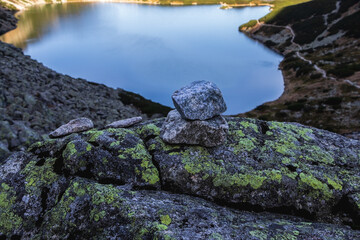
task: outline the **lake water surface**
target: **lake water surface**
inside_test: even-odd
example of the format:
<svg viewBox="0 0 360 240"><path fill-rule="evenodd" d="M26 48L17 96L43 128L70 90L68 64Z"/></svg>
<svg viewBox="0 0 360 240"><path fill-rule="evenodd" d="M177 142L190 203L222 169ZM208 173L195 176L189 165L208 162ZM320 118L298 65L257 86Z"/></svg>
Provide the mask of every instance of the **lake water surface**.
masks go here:
<svg viewBox="0 0 360 240"><path fill-rule="evenodd" d="M23 48L27 54L58 72L104 84L111 87L119 88L138 93L147 98L172 107L171 95L175 90L195 80L207 80L215 82L222 91L228 106L227 114L234 114L250 110L266 101L274 100L280 96L283 90L283 81L278 65L282 57L267 49L238 31L238 26L250 20L262 17L269 11L269 7L251 7L223 10L214 5L173 7L116 3L67 3L35 6L19 14L19 27L1 37L2 40Z"/></svg>

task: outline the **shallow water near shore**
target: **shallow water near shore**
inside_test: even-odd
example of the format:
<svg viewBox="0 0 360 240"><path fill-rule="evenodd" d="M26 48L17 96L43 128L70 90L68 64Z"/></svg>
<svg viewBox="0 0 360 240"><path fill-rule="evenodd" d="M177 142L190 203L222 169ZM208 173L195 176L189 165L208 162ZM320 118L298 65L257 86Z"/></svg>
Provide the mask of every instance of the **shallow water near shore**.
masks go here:
<svg viewBox="0 0 360 240"><path fill-rule="evenodd" d="M250 20L259 18L268 13L269 7L251 7L223 10L214 5L173 7L116 3L66 3L35 6L19 14L18 28L2 36L0 40L11 43L24 49L26 54L61 73L118 88L138 93L146 98L172 107L171 95L175 90L193 81L200 80L214 81L222 91L228 107L226 114L235 114L247 111L267 101L274 100L280 96L283 90L283 80L278 67L281 57L238 31L238 26Z"/></svg>

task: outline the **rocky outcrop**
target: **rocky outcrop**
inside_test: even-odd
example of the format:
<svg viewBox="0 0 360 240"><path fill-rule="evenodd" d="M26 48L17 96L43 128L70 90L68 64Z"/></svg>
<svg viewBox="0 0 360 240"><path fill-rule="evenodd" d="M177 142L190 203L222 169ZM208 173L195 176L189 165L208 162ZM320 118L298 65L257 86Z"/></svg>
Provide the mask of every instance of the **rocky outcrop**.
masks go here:
<svg viewBox="0 0 360 240"><path fill-rule="evenodd" d="M17 19L14 16L14 11L12 11L8 9L1 6L0 7L0 35L1 35L11 30L16 28Z"/></svg>
<svg viewBox="0 0 360 240"><path fill-rule="evenodd" d="M27 151L14 154L0 168L0 235L5 238L84 239L146 239L150 238L167 239L266 239L274 238L295 239L360 239L360 232L349 227L360 228L360 170L360 142L329 132L292 123L267 122L258 120L238 118L227 118L229 130L225 145L209 148L199 146L171 145L164 143L159 136L164 119L159 119L136 125L130 129L114 128L103 130L92 130L33 144Z"/></svg>

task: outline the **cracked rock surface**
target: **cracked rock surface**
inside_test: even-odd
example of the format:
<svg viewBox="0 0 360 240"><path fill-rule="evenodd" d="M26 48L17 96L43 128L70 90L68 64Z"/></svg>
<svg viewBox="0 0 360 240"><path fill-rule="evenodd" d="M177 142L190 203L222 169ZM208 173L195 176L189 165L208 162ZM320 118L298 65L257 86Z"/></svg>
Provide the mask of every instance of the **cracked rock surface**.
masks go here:
<svg viewBox="0 0 360 240"><path fill-rule="evenodd" d="M25 152L19 152L11 156L0 167L0 236L4 238L47 239L339 239L360 239L360 215L360 142L326 131L291 123L268 122L241 118L226 118L230 128L225 145L209 148L195 146L166 144L159 136L164 119L158 119L141 123L129 129L113 128L76 133L60 138L35 143Z"/></svg>

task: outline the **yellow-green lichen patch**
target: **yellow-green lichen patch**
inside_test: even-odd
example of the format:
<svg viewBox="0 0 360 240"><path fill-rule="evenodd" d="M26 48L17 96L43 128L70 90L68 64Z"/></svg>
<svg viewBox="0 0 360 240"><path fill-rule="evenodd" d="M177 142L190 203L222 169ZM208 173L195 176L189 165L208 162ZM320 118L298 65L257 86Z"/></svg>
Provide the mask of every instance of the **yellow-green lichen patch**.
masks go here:
<svg viewBox="0 0 360 240"><path fill-rule="evenodd" d="M137 134L139 134L141 136L148 135L152 135L156 136L160 135L160 128L158 127L154 124L147 124L143 126L142 126L139 128L135 130Z"/></svg>
<svg viewBox="0 0 360 240"><path fill-rule="evenodd" d="M88 141L91 142L96 142L99 136L103 135L104 133L104 131L96 130L97 129L94 129L84 132L84 134L89 136L89 137Z"/></svg>
<svg viewBox="0 0 360 240"><path fill-rule="evenodd" d="M312 189L310 192L309 196L313 197L314 198L322 197L326 200L328 200L331 198L333 198L333 194L331 190L329 188L327 184L323 183L315 177L313 175L309 174L300 173L299 186L300 188L304 188L302 187L307 186L311 188Z"/></svg>
<svg viewBox="0 0 360 240"><path fill-rule="evenodd" d="M286 176L294 180L296 180L296 179L298 175L298 173L296 172L291 171L286 167L282 167L281 170L281 174Z"/></svg>
<svg viewBox="0 0 360 240"><path fill-rule="evenodd" d="M251 137L246 138L246 137L244 138L240 138L236 144L230 144L230 145L233 149L234 154L238 154L245 151L249 152L256 148L255 144L256 140L255 138Z"/></svg>
<svg viewBox="0 0 360 240"><path fill-rule="evenodd" d="M56 206L47 213L48 220L46 224L49 228L64 226L70 231L79 227L76 218L70 218L67 216L74 214L78 211L79 212L84 211L88 212L89 219L95 222L103 220L107 215L109 209L119 209L118 213L126 217L126 212L130 207L123 203L123 199L120 195L124 192L109 184L108 185L104 185L79 179L75 179L71 183ZM76 207L76 211L72 210ZM79 205L80 202L84 203Z"/></svg>
<svg viewBox="0 0 360 240"><path fill-rule="evenodd" d="M119 196L122 192L122 190L118 189L112 185L103 185L95 183L91 184L88 184L86 187L87 193L91 196L92 202L95 205L108 204L116 207L120 207L120 205L119 205L122 201L123 199Z"/></svg>
<svg viewBox="0 0 360 240"><path fill-rule="evenodd" d="M152 229L156 231L163 231L168 229L168 227L166 225L158 223L159 222L154 222L153 225Z"/></svg>
<svg viewBox="0 0 360 240"><path fill-rule="evenodd" d="M254 189L259 189L265 182L269 183L274 182L281 183L282 179L281 171L273 170L254 170L249 167L243 167L243 169L237 173L230 173L226 167L224 161L219 159L214 160L210 155L207 149L199 146L191 146L187 150L174 153L174 154L178 155L184 165L184 169L190 174L198 176L203 180L212 179L213 185L216 187L221 187L230 188L234 186L241 187L249 186ZM227 163L229 168L233 169L231 164Z"/></svg>
<svg viewBox="0 0 360 240"><path fill-rule="evenodd" d="M341 191L343 187L342 188L342 184L343 184L341 180L340 180L336 177L333 179L327 176L326 177L328 185L332 186L335 190L337 190Z"/></svg>
<svg viewBox="0 0 360 240"><path fill-rule="evenodd" d="M324 150L317 146L312 145L308 145L301 148L304 150L305 154L305 159L308 161L318 162L326 164L332 164L334 163L334 159L330 153Z"/></svg>
<svg viewBox="0 0 360 240"><path fill-rule="evenodd" d="M92 146L89 143L81 141L72 141L67 144L65 149L62 154L63 158L68 160L75 156L78 157L92 150ZM80 143L78 149L77 148L76 143Z"/></svg>
<svg viewBox="0 0 360 240"><path fill-rule="evenodd" d="M309 141L312 139L311 135L313 132L313 130L308 128L302 127L292 124L288 123L276 122L269 122L269 129L272 130L277 130L287 135L294 135L302 137L305 141Z"/></svg>
<svg viewBox="0 0 360 240"><path fill-rule="evenodd" d="M36 161L30 161L21 172L25 177L25 189L28 193L35 194L39 195L41 192L41 187L46 186L48 186L52 184L59 179L59 176L54 172L53 167L55 163L56 159L54 158L47 158L42 166L36 166Z"/></svg>
<svg viewBox="0 0 360 240"><path fill-rule="evenodd" d="M108 131L107 132L111 134L111 136L113 136L121 143L125 138L126 140L126 136L129 135L137 136L135 132L129 129L119 128L110 128L106 130Z"/></svg>
<svg viewBox="0 0 360 240"><path fill-rule="evenodd" d="M267 171L266 174L269 179L273 181L275 181L279 183L281 183L282 179L282 176L281 171L272 169L271 171Z"/></svg>
<svg viewBox="0 0 360 240"><path fill-rule="evenodd" d="M141 166L143 170L141 171L142 179L149 183L153 185L160 181L159 177L159 173L158 171L151 161L147 160L143 159L145 160L142 160Z"/></svg>
<svg viewBox="0 0 360 240"><path fill-rule="evenodd" d="M255 137L250 136L246 136L242 130L233 130L229 131L229 135L232 137L232 140L234 143L229 144L229 148L230 146L233 150L234 154L238 154L245 151L249 152L256 148L257 141Z"/></svg>
<svg viewBox="0 0 360 240"><path fill-rule="evenodd" d="M4 183L2 183L0 187L0 232L4 233L8 233L15 232L21 226L22 222L22 218L15 213L14 213L12 208L15 203L16 199L16 193L13 189L13 188L8 185Z"/></svg>
<svg viewBox="0 0 360 240"><path fill-rule="evenodd" d="M171 155L171 152L176 151L181 148L180 145L173 145L167 144L162 141L160 137L156 137L153 139L157 142L152 144L151 144L149 148L150 151L155 150L157 148L158 148L162 151L169 152Z"/></svg>
<svg viewBox="0 0 360 240"><path fill-rule="evenodd" d="M255 124L251 122L250 123L250 119L249 121L241 121L240 124L241 125L245 128L251 128L257 133L259 133L258 126Z"/></svg>
<svg viewBox="0 0 360 240"><path fill-rule="evenodd" d="M127 148L123 150L119 150L120 153L119 158L126 159L127 157L125 156L128 156L135 160L139 161L140 163L140 167L142 168L136 167L135 170L135 174L140 175L143 180L148 183L152 185L157 184L160 180L158 171L154 164L152 162L152 158L145 147L144 143L139 138L139 143L134 146L136 147L128 148Z"/></svg>
<svg viewBox="0 0 360 240"><path fill-rule="evenodd" d="M171 224L172 220L169 215L161 215L160 218L161 223L168 226L169 225Z"/></svg>

